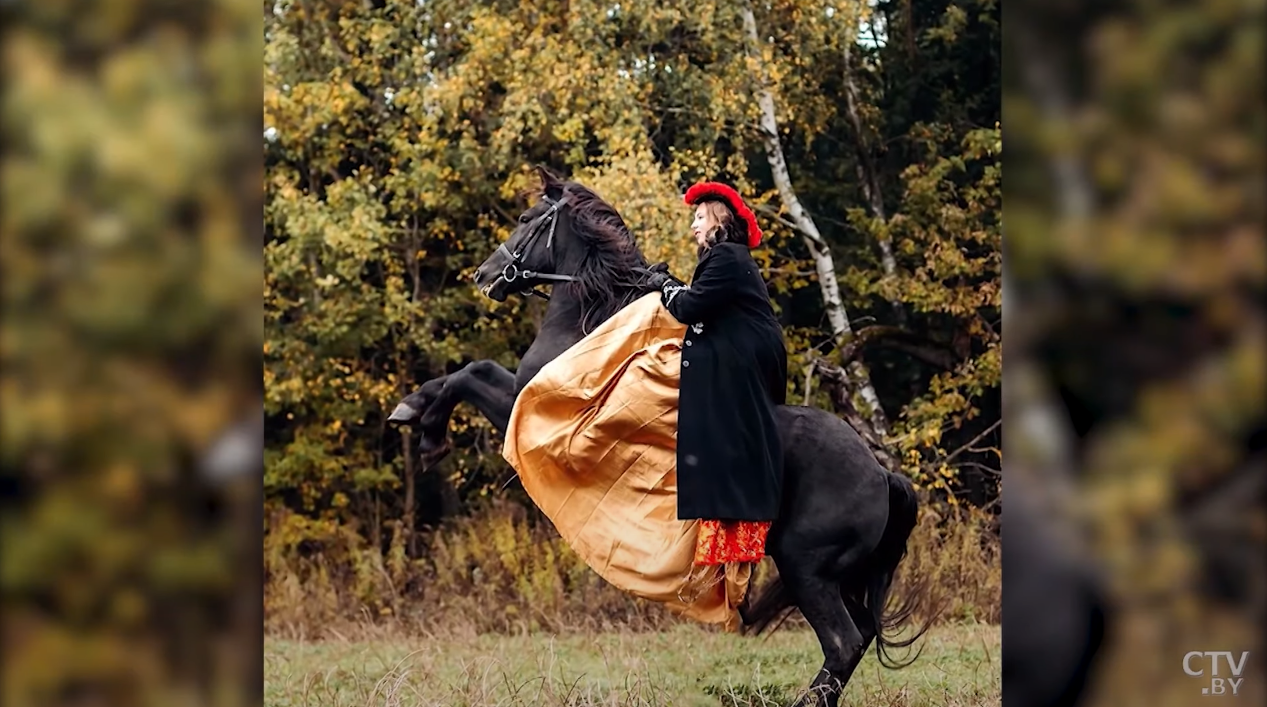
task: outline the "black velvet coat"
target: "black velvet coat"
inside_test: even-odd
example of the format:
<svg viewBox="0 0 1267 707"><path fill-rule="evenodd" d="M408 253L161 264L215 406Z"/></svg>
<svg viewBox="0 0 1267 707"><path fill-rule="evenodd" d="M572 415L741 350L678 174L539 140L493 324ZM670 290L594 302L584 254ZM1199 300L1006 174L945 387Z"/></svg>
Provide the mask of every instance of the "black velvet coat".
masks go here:
<svg viewBox="0 0 1267 707"><path fill-rule="evenodd" d="M787 372L785 342L757 265L744 245L721 242L708 250L701 259L689 286L669 281L662 288L662 302L672 315L688 327L682 352L677 447L678 519L773 521L779 508L782 480L782 451L774 414L774 406L785 403Z"/></svg>

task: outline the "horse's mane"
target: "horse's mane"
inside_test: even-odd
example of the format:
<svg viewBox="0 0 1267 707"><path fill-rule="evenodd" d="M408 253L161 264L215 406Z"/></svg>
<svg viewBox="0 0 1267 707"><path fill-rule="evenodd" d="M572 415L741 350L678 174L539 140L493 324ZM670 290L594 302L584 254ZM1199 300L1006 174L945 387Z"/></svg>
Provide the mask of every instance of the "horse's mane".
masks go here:
<svg viewBox="0 0 1267 707"><path fill-rule="evenodd" d="M617 210L588 187L573 181L561 181L551 185L560 187L567 198L573 233L588 246L579 270L572 275L578 279L562 285L582 303L581 331L586 334L647 291L646 285L648 264L638 247L636 239ZM539 195L545 188L533 191Z"/></svg>

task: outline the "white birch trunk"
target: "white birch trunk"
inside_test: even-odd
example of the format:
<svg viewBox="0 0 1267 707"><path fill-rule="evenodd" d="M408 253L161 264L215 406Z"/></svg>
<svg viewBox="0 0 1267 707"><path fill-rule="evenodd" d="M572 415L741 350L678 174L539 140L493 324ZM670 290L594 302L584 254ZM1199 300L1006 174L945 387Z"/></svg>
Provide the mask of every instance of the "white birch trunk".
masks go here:
<svg viewBox="0 0 1267 707"><path fill-rule="evenodd" d="M1017 46L1023 47L1021 53L1021 71L1028 93L1041 112L1044 120L1053 123L1069 122L1072 111L1067 93L1050 53L1043 50L1041 41L1026 24L1021 24L1017 30L1022 34ZM1094 201L1090 181L1073 150L1063 150L1053 157L1051 167L1056 187L1059 218L1078 222L1083 221L1090 216Z"/></svg>
<svg viewBox="0 0 1267 707"><path fill-rule="evenodd" d="M743 6L742 13L752 58L757 64L757 96L761 114L761 128L767 156L780 197L792 221L802 234L814 260L822 297L833 336L838 346L843 346L852 330L840 293L831 252L813 220L804 209L794 190L780 141L773 94L761 67L760 45L754 16L749 6ZM880 437L887 436L888 423L868 373L859 361L855 360L848 365L847 370L859 395L865 404L866 416Z"/></svg>

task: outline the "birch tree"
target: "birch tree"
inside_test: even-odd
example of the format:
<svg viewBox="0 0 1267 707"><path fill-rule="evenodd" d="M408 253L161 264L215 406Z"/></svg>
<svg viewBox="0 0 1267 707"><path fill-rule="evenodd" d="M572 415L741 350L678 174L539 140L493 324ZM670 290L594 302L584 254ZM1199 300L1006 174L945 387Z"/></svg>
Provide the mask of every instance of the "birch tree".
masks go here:
<svg viewBox="0 0 1267 707"><path fill-rule="evenodd" d="M766 154L781 201L812 255L826 315L837 345L842 346L852 337L853 331L847 311L841 298L834 260L829 247L813 219L803 207L794 189L780 139L773 85L765 75L756 23L751 7L746 5L741 9L748 45L747 49L761 116L760 128ZM888 429L888 423L869 375L861 361L856 359L846 364L847 380L864 403L863 412L870 425L870 436L873 443L881 442Z"/></svg>

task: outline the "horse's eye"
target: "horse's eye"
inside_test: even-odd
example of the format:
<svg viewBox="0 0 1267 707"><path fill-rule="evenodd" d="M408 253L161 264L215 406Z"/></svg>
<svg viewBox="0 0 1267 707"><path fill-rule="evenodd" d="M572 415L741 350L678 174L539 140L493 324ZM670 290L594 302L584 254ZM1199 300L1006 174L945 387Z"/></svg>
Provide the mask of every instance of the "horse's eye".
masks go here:
<svg viewBox="0 0 1267 707"><path fill-rule="evenodd" d="M519 223L524 224L529 223L531 219L526 212L521 214L519 218Z"/></svg>

